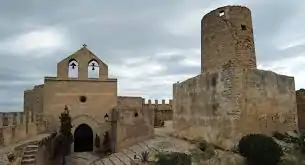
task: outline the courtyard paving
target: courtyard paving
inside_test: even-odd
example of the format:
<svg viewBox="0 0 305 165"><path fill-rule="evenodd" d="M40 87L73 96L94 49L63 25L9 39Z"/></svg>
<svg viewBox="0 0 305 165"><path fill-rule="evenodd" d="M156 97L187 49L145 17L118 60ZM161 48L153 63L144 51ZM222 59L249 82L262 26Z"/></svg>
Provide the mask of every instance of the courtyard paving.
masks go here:
<svg viewBox="0 0 305 165"><path fill-rule="evenodd" d="M155 129L155 137L149 140L141 142L123 150L117 153L115 153L105 158L101 158L93 153L73 153L70 158L71 162L71 165L130 165L130 159L134 159L134 155L140 156L141 152L145 151L154 152L156 149L164 151L185 152L194 147L194 146L187 142L182 140L171 137L169 135L172 131L172 122L167 122L165 127Z"/></svg>

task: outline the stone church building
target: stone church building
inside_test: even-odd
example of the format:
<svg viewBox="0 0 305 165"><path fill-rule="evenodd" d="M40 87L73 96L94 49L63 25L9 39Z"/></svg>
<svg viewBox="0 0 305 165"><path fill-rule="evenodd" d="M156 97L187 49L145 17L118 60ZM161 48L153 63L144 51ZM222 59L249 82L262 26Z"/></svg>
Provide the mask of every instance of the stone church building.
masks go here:
<svg viewBox="0 0 305 165"><path fill-rule="evenodd" d="M111 147L113 152L138 142L151 138L154 133L154 109L149 105L144 103L143 97L130 97L118 96L117 83L117 78L108 78L108 66L100 59L95 55L84 45L83 47L57 64L57 77L44 77L44 84L36 86L31 90L24 91L24 109L32 111L33 115L44 117L44 123L45 127L41 128L51 132L58 129L60 124L59 117L65 108L69 110L72 118L72 132L74 135L74 142L73 149L75 152L84 151L90 151L94 150L94 137L99 136L102 142L104 133L108 132L111 139ZM98 71L98 77L90 78L88 74L90 70ZM69 73L71 69L76 70L77 76L71 77Z"/></svg>

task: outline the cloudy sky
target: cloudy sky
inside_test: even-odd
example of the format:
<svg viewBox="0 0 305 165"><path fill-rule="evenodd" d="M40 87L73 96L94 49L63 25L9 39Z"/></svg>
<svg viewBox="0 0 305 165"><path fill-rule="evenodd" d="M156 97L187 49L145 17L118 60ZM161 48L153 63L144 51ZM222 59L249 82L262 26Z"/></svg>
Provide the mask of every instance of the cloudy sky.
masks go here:
<svg viewBox="0 0 305 165"><path fill-rule="evenodd" d="M33 85L43 83L43 76L55 76L57 62L80 48L85 42L93 52L108 64L111 76L118 78L119 95L143 96L147 98L171 98L172 94L171 88L173 83L197 75L200 71L200 21L203 15L209 11L220 6L230 4L241 4L249 6L252 11L254 26L257 57L259 68L270 69L279 73L295 76L297 90L305 86L305 18L305 0L286 1L282 0L160 0L149 1L137 0L120 1L116 0L111 1L99 0L67 0L63 1L55 0L51 1L43 0L21 0L17 1L3 1L0 6L0 111L22 111L23 97L23 90L30 89Z"/></svg>

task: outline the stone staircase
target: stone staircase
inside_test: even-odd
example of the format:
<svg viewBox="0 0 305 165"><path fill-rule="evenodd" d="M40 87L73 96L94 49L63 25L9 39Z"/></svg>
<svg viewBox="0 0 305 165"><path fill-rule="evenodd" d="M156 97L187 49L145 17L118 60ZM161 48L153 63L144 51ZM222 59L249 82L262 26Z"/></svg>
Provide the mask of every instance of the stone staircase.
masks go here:
<svg viewBox="0 0 305 165"><path fill-rule="evenodd" d="M36 163L36 154L38 150L38 142L33 142L35 143L32 143L28 145L27 146L24 151L23 156L21 161L21 165L35 165Z"/></svg>

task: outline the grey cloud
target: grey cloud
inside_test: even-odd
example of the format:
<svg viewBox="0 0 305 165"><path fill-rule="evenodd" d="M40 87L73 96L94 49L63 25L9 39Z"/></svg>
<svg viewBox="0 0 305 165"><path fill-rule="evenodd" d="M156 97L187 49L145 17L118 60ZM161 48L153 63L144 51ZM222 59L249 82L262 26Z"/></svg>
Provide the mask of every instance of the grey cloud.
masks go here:
<svg viewBox="0 0 305 165"><path fill-rule="evenodd" d="M178 63L180 62L187 58L187 56L181 55L176 55L178 56L173 56L165 59L159 60L156 58L159 62L160 63L165 66L166 69L160 73L158 74L161 75L178 75L183 74L183 75L187 74L192 75L199 74L200 72L200 66L184 66ZM198 60L202 59L201 58L200 55L197 56Z"/></svg>
<svg viewBox="0 0 305 165"><path fill-rule="evenodd" d="M299 45L287 48L288 49L279 50L269 45L263 45L263 43L259 43L256 45L259 45L257 49L256 50L257 59L258 63L262 63L262 64L270 62L277 60L279 60L287 58L292 58L298 56L303 53L305 53L305 45Z"/></svg>
<svg viewBox="0 0 305 165"><path fill-rule="evenodd" d="M24 53L23 56L17 56L8 52L0 52L0 75L4 76L0 81L0 100L4 100L0 104L0 108L5 107L16 106L22 103L17 101L13 102L6 95L9 91L12 97L22 97L23 90L30 87L35 82L39 83L43 80L43 76L55 76L56 72L56 63L79 48L84 42L98 56L103 60L108 63L110 71L112 64L124 64L126 58L132 57L135 58L143 56L152 56L152 60L156 60L167 69L159 74L161 76L186 74L195 75L200 72L200 67L186 67L179 64L187 55L174 56L168 59L159 59L153 56L160 50L181 49L200 49L200 26L192 35L184 36L176 36L163 28L164 23L168 21L182 19L184 15L197 10L201 10L208 6L213 2L217 3L217 1L205 1L195 0L191 2L183 0L173 1L142 1L138 0L120 1L101 1L97 0L87 1L80 0L70 1L53 1L27 0L16 3L12 1L6 1L1 3L0 10L0 41L13 36L39 29L43 27L60 27L65 29L72 44L66 45L67 49L55 52L48 56L34 57L30 54ZM255 33L255 38L258 61L262 63L271 61L275 59L287 58L298 53L305 52L304 46L295 47L281 51L277 50L271 45L270 40L276 36L280 26L281 26L295 14L295 7L301 4L289 1L281 3L274 0L272 0L250 6L252 11ZM145 89L141 89L148 97L171 97L171 86L167 85L161 86L148 85ZM24 85L20 84L13 87L9 86L1 85L1 82L9 82L12 81L24 81ZM124 78L124 75L115 75L111 74L111 77ZM200 25L200 17L197 24Z"/></svg>

